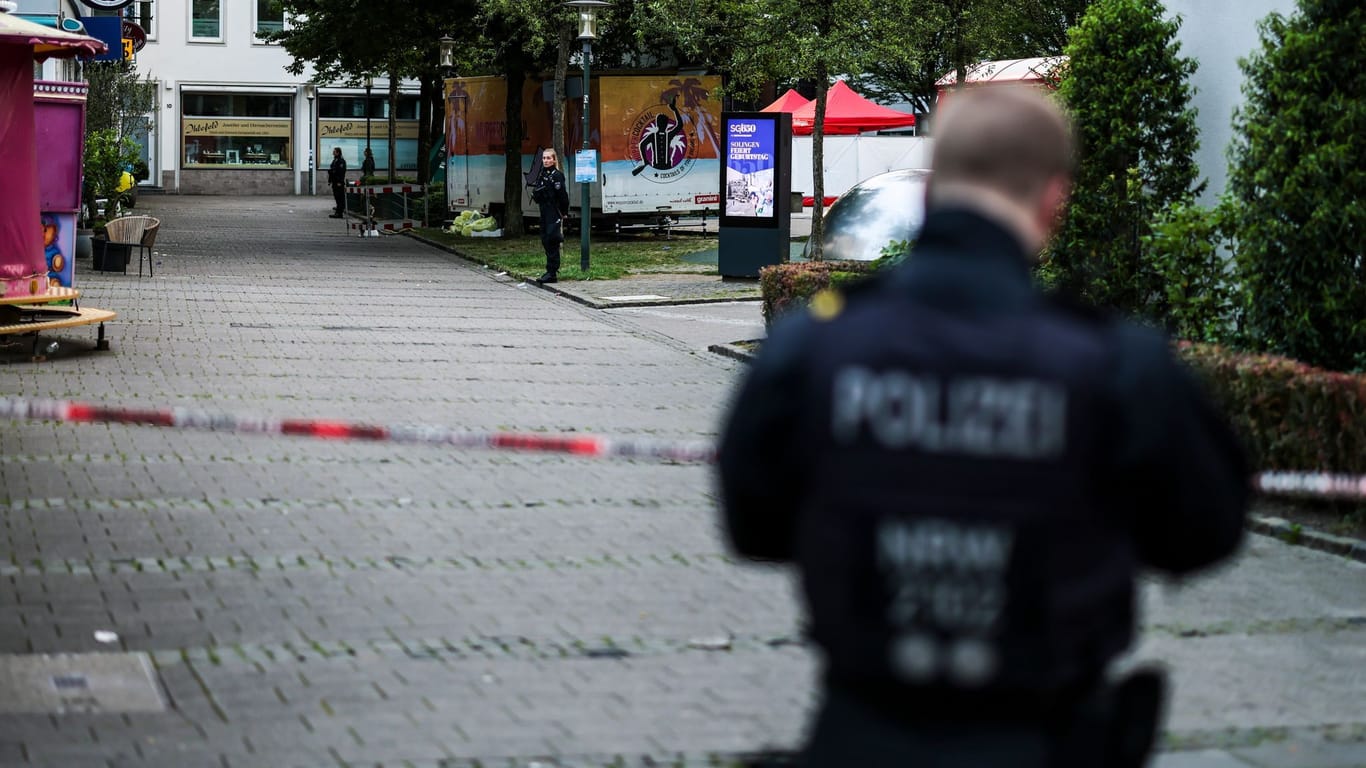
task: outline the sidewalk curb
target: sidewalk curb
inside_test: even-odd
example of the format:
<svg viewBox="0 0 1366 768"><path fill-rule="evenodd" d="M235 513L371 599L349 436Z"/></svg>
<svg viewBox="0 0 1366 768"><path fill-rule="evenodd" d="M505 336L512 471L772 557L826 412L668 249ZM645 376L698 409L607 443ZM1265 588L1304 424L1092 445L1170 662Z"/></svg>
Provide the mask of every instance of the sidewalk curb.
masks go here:
<svg viewBox="0 0 1366 768"><path fill-rule="evenodd" d="M1277 539L1287 544L1306 547L1366 564L1366 541L1324 533L1295 524L1281 518L1258 515L1248 515L1248 527L1251 532ZM742 341L729 344L715 344L707 348L710 352L744 362L751 362L754 358L754 354L739 345Z"/></svg>
<svg viewBox="0 0 1366 768"><path fill-rule="evenodd" d="M602 301L559 287L559 283L548 285L536 283L533 278L508 271L508 276L595 309L679 306L739 302L758 302L763 300L760 296L744 297L690 298L629 301ZM463 252L454 247L436 241L410 230L404 230L401 234L475 264L488 268L496 266L489 262ZM582 285L599 284L609 281L573 281Z"/></svg>
<svg viewBox="0 0 1366 768"><path fill-rule="evenodd" d="M708 346L708 351L721 356L726 357L743 362L751 362L754 358L754 354L747 349L741 346L745 341L726 344L716 344ZM758 340L748 340L751 341L760 341Z"/></svg>
<svg viewBox="0 0 1366 768"><path fill-rule="evenodd" d="M1297 546L1302 546L1360 562L1366 563L1366 541L1352 538L1333 535L1300 526L1281 518L1250 514L1248 524L1250 530L1261 535L1273 537L1285 543Z"/></svg>

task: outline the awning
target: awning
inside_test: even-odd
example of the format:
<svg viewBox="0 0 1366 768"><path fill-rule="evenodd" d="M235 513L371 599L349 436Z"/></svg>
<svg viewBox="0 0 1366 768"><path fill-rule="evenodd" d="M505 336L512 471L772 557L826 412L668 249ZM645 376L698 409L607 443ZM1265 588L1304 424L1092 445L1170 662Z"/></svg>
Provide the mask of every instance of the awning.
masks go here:
<svg viewBox="0 0 1366 768"><path fill-rule="evenodd" d="M78 56L93 56L106 50L107 46L99 40L89 36L72 33L44 26L0 11L0 45L11 45L30 46L34 60L41 61L52 57L63 58Z"/></svg>

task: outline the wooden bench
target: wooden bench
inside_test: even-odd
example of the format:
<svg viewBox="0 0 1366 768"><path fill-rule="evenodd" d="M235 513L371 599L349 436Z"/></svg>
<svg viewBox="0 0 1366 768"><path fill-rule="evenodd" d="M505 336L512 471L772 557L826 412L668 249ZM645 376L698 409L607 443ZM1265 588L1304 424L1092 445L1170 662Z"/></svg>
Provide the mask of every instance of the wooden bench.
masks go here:
<svg viewBox="0 0 1366 768"><path fill-rule="evenodd" d="M0 335L33 334L32 361L37 362L45 361L46 355L39 352L39 332L99 323L96 349L109 350L109 343L105 336L104 322L116 318L116 312L109 310L74 306L80 292L75 288L52 287L46 293L0 298ZM56 302L73 301L72 306L60 306Z"/></svg>

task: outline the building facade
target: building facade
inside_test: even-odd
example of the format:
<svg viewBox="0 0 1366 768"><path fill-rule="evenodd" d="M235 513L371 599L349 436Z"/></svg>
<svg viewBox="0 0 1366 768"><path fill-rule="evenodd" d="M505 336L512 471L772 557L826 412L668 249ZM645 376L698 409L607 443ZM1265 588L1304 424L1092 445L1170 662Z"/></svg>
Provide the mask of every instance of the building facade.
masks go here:
<svg viewBox="0 0 1366 768"><path fill-rule="evenodd" d="M293 60L283 47L265 41L265 36L291 23L273 0L136 0L117 10L102 9L111 0L19 0L21 13L61 4L65 13L88 17L118 15L140 27L146 43L133 55L137 72L155 81L159 96L156 112L148 117L149 132L140 139L151 175L143 184L182 194L312 194L326 190L326 171L334 147L342 148L352 179L358 178L366 143L370 143L378 169L388 169L388 80L375 78L369 91L363 86L315 84L311 66L296 76L286 70ZM417 167L418 99L415 88L401 87L396 114L396 173L413 176ZM71 73L53 74L57 78L81 79Z"/></svg>
<svg viewBox="0 0 1366 768"><path fill-rule="evenodd" d="M1243 102L1241 88L1244 78L1238 62L1259 48L1258 22L1274 11L1288 16L1296 11L1296 0L1166 0L1168 14L1179 17L1182 22L1178 37L1181 46L1180 55L1197 59L1199 65L1190 80L1195 89L1191 104L1198 110L1197 121L1200 145L1194 156L1202 174L1209 182L1200 199L1201 204L1214 205L1226 188L1228 175L1227 151L1233 139L1233 113Z"/></svg>

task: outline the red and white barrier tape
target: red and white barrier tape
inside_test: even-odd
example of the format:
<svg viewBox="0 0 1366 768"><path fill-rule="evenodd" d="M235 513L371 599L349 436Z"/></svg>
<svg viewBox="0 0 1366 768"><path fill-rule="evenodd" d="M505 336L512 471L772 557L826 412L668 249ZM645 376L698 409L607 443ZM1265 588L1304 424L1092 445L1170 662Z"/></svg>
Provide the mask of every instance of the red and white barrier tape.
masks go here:
<svg viewBox="0 0 1366 768"><path fill-rule="evenodd" d="M1263 493L1271 495L1302 495L1329 498L1366 499L1366 476L1358 476L1313 472L1267 471L1254 476L1254 487Z"/></svg>
<svg viewBox="0 0 1366 768"><path fill-rule="evenodd" d="M611 438L589 435L553 435L534 433L458 431L442 427L415 425L386 426L317 419L277 419L239 416L190 408L146 409L111 407L68 400L0 398L0 417L48 420L75 423L118 423L241 433L304 436L325 439L348 439L486 449L561 453L602 458L641 458L706 464L715 460L715 447L707 442ZM1366 499L1366 477L1314 472L1270 471L1253 475L1252 484L1260 492L1271 495L1294 495L1330 498Z"/></svg>
<svg viewBox="0 0 1366 768"><path fill-rule="evenodd" d="M324 439L349 439L458 447L561 453L593 457L620 458L642 458L683 462L712 462L716 456L711 443L644 439L625 439L586 435L553 435L533 433L459 431L440 427L415 425L387 426L317 419L277 419L239 416L188 408L142 409L103 406L67 400L0 398L0 417L46 420L75 423L115 423L254 434L305 436Z"/></svg>

